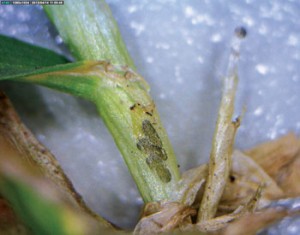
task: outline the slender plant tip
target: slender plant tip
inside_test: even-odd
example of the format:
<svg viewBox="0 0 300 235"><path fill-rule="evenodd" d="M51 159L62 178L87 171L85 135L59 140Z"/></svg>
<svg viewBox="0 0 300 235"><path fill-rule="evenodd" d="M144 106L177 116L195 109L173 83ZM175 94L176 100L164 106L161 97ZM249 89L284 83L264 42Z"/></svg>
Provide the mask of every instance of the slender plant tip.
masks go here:
<svg viewBox="0 0 300 235"><path fill-rule="evenodd" d="M238 37L234 37L232 42L231 51L229 58L227 75L224 79L222 96L218 116L216 127L214 134L211 152L210 154L209 171L202 200L198 214L198 223L212 219L215 215L220 200L222 195L231 170L232 154L236 131L240 124L240 118L236 119L236 121L232 121L234 111L235 95L238 81L237 72L237 66L239 58L240 44L240 36L245 36L246 33L242 27L234 33L241 35Z"/></svg>

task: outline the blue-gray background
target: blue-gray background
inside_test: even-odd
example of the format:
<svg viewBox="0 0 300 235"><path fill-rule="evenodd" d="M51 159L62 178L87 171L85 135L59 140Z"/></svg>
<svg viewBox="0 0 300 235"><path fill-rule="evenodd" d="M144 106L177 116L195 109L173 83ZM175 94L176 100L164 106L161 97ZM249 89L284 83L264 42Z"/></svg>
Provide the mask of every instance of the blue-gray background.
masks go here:
<svg viewBox="0 0 300 235"><path fill-rule="evenodd" d="M300 1L264 0L229 1L221 0L210 1L150 0L107 0L110 6L126 43L139 71L151 85L151 93L157 105L181 166L182 171L208 160L221 90L221 78L225 73L234 28L241 25L247 28L248 34L242 45L239 72L240 79L236 111L237 115L245 104L247 110L236 138L236 148L245 149L263 141L274 139L290 131L300 134L300 113L299 109L300 89ZM131 227L137 219L142 201L121 157L104 125L99 118L94 107L87 102L67 95L30 85L4 83L0 86L9 93L23 120L34 133L57 157L65 170L89 205L103 216L122 226ZM26 6L0 6L0 33L15 37L62 53L66 51L61 39L51 25L40 7ZM276 234L284 233L295 234L299 233L292 220L286 220L284 225L279 226Z"/></svg>

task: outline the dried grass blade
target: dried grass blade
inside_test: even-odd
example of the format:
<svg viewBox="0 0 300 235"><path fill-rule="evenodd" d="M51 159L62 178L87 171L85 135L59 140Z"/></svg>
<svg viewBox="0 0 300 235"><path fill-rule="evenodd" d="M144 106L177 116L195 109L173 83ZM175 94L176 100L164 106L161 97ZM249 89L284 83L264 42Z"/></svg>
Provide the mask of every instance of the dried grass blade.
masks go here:
<svg viewBox="0 0 300 235"><path fill-rule="evenodd" d="M235 95L238 81L237 72L237 64L239 57L239 52L240 40L236 36L232 44L232 52L230 55L227 75L224 79L222 96L218 116L217 122L212 144L207 181L203 197L198 214L198 221L203 221L211 219L215 216L219 202L223 193L229 174L231 167L232 156L235 134L240 122L238 118L233 123L232 119L234 111Z"/></svg>

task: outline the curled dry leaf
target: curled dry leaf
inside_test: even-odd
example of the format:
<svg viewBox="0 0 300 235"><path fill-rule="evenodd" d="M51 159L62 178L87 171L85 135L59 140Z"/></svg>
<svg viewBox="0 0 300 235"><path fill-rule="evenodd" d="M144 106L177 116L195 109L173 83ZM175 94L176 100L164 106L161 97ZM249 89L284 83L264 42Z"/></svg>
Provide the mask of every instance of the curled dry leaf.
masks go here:
<svg viewBox="0 0 300 235"><path fill-rule="evenodd" d="M174 201L178 201L186 205L190 206L197 203L199 208L199 194L203 195L203 189L207 174L208 174L208 168L207 164L206 164L195 168L193 168L189 170L184 172L181 179L178 183L178 189L173 191L172 198ZM198 202L196 199L198 196Z"/></svg>
<svg viewBox="0 0 300 235"><path fill-rule="evenodd" d="M244 152L248 155L264 169L266 173L270 175L274 179L278 185L285 193L285 197L295 197L300 195L300 184L299 186L300 173L299 169L300 165L300 140L292 132L276 140L264 143Z"/></svg>
<svg viewBox="0 0 300 235"><path fill-rule="evenodd" d="M182 178L178 183L178 190L174 191L172 198L182 203L150 203L146 207L142 218L135 230L135 234L153 234L177 230L185 233L195 231L200 231L206 233L216 232L223 234L256 234L257 231L277 221L291 213L285 208L269 208L265 209L272 201L288 197L300 195L300 187L298 183L300 178L299 167L300 169L300 148L299 139L293 134L288 134L280 139L262 144L244 153L237 150L233 151L232 162L232 167L225 188L218 206L217 213L218 217L208 220L193 223L191 217L199 207L203 194L203 190L208 172L208 165L202 165L196 168L191 169L183 173ZM191 210L191 208L195 208L193 213L183 213Z"/></svg>
<svg viewBox="0 0 300 235"><path fill-rule="evenodd" d="M299 197L300 195L300 183L299 185L300 177L300 170L299 172L300 166L300 153L298 153L297 156L294 161L280 171L276 179L278 184L282 188L285 193L286 197Z"/></svg>
<svg viewBox="0 0 300 235"><path fill-rule="evenodd" d="M283 194L282 190L277 185L273 179L265 173L263 169L254 161L240 151L235 150L233 154L233 162L231 171L227 181L226 186L218 207L218 214L231 213L236 210L239 206L247 204L249 200L255 193L260 185L263 185L262 195L258 206L261 207L268 204L272 200L282 198ZM191 205L198 207L202 197L203 197L203 188L208 171L207 165L203 165L189 170L183 173L182 178L179 182L178 190L173 195L173 199L187 205Z"/></svg>
<svg viewBox="0 0 300 235"><path fill-rule="evenodd" d="M245 214L252 212L256 209L257 205L258 202L261 196L261 187L259 187L254 195L251 196L249 200L245 205L241 206L239 206L236 210L229 214L227 214L205 221L199 222L192 226L188 225L183 229L193 231L193 230L205 232L216 232L224 228L228 225L228 223L234 220L239 218Z"/></svg>
<svg viewBox="0 0 300 235"><path fill-rule="evenodd" d="M282 137L273 141L263 143L254 147L254 148L245 151L245 154L249 156L263 168L272 178L276 178L277 172L292 162L300 149L300 143L294 133L290 133Z"/></svg>
<svg viewBox="0 0 300 235"><path fill-rule="evenodd" d="M248 213L246 214L236 221L232 223L228 224L228 226L219 234L223 235L241 235L239 234L248 235L254 235L260 230L264 228L281 219L289 214L287 210L282 208L270 208L263 210L252 213Z"/></svg>
<svg viewBox="0 0 300 235"><path fill-rule="evenodd" d="M143 217L135 227L134 234L154 234L170 232L174 231L175 229L184 225L191 222L190 216L196 215L196 210L190 207L178 202L152 202L147 204L146 203L144 210Z"/></svg>
<svg viewBox="0 0 300 235"><path fill-rule="evenodd" d="M181 231L195 231L210 232L219 230L227 226L229 222L252 212L267 205L273 200L281 198L284 194L273 179L252 159L241 152L236 150L233 154L233 162L231 171L226 184L225 189L219 204L217 212L218 217L209 220L201 221L197 223L192 223L191 216L194 214L182 213L182 211L188 211L194 208L194 212L198 210L203 193L206 177L208 173L208 165L203 165L189 170L183 173L182 178L178 184L178 190L173 195L174 201L180 201L181 203L174 202L170 203L164 202L149 203L145 208L141 220L135 230L135 234L154 233L158 233L170 231L177 229Z"/></svg>
<svg viewBox="0 0 300 235"><path fill-rule="evenodd" d="M261 169L264 171L264 175L268 175L273 181L271 188L266 187L264 193L267 198L271 200L275 200L280 198L295 197L300 197L300 185L299 187L300 174L299 170L300 166L300 141L293 132L279 138L279 139L261 144L244 152L253 159L255 163L259 165ZM248 235L256 234L259 230L263 229L283 218L286 216L299 215L299 209L290 211L286 208L282 208L263 208L253 213L246 214L239 219L228 225L228 227L220 234L229 235L233 235L244 234ZM278 188L282 191L279 194Z"/></svg>
<svg viewBox="0 0 300 235"><path fill-rule="evenodd" d="M233 163L231 173L229 179L227 183L219 205L218 212L222 214L225 212L231 212L241 205L244 205L255 192L260 185L264 186L263 187L263 192L258 204L258 209L269 204L271 200L275 200L283 197L283 193L274 180L254 161L252 159L241 152L236 150L233 154Z"/></svg>

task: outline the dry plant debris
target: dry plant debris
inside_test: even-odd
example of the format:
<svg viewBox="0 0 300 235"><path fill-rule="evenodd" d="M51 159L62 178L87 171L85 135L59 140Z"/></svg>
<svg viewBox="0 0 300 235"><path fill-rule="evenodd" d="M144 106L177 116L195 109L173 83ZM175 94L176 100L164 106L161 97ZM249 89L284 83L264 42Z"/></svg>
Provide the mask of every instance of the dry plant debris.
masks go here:
<svg viewBox="0 0 300 235"><path fill-rule="evenodd" d="M173 201L151 202L145 205L144 211L141 219L134 230L134 234L146 234L174 232L188 232L199 231L203 233L228 234L241 234L254 234L259 230L288 215L292 215L299 212L290 212L285 208L268 208L269 202L280 199L300 196L300 187L298 183L300 178L299 168L300 164L300 140L292 132L278 139L261 144L251 149L244 151L234 150L231 157L232 161L230 171L216 211L216 216L210 219L197 221L197 216L203 195L209 169L208 164L203 165L184 172L176 190L174 190ZM74 207L89 215L102 223L103 219L97 216L87 208L60 167L54 156L42 145L38 142L20 120L7 97L1 92L0 101L0 141L1 145L0 154L2 156L1 167L5 167L10 164L30 164L55 185L55 188L63 194ZM8 203L5 199L1 199L0 218L0 227L14 234L26 234L27 232L22 223L15 216ZM4 161L3 155L17 155L17 162ZM25 179L26 174L20 173L25 169L16 167L13 171L18 171L17 176ZM103 226L113 228L105 220Z"/></svg>
<svg viewBox="0 0 300 235"><path fill-rule="evenodd" d="M179 192L173 197L182 202L168 212L161 206L151 212L147 209L150 205L145 206L145 211L141 220L135 230L137 234L146 234L168 232L174 231L174 229L185 232L190 231L201 231L205 233L224 234L253 234L288 215L292 215L299 214L299 211L289 211L285 208L268 208L271 202L275 200L300 196L298 183L300 179L299 167L300 161L300 140L292 133L290 133L276 140L264 143L243 152L236 149L233 153L233 165L217 210L217 217L201 222L195 223L195 211L199 210L199 205L203 194L203 190L208 172L208 165L203 165L189 170L184 173L179 184ZM162 215L169 219L168 221L161 220ZM146 230L141 229L142 226L146 226ZM177 208L185 208L182 210Z"/></svg>

